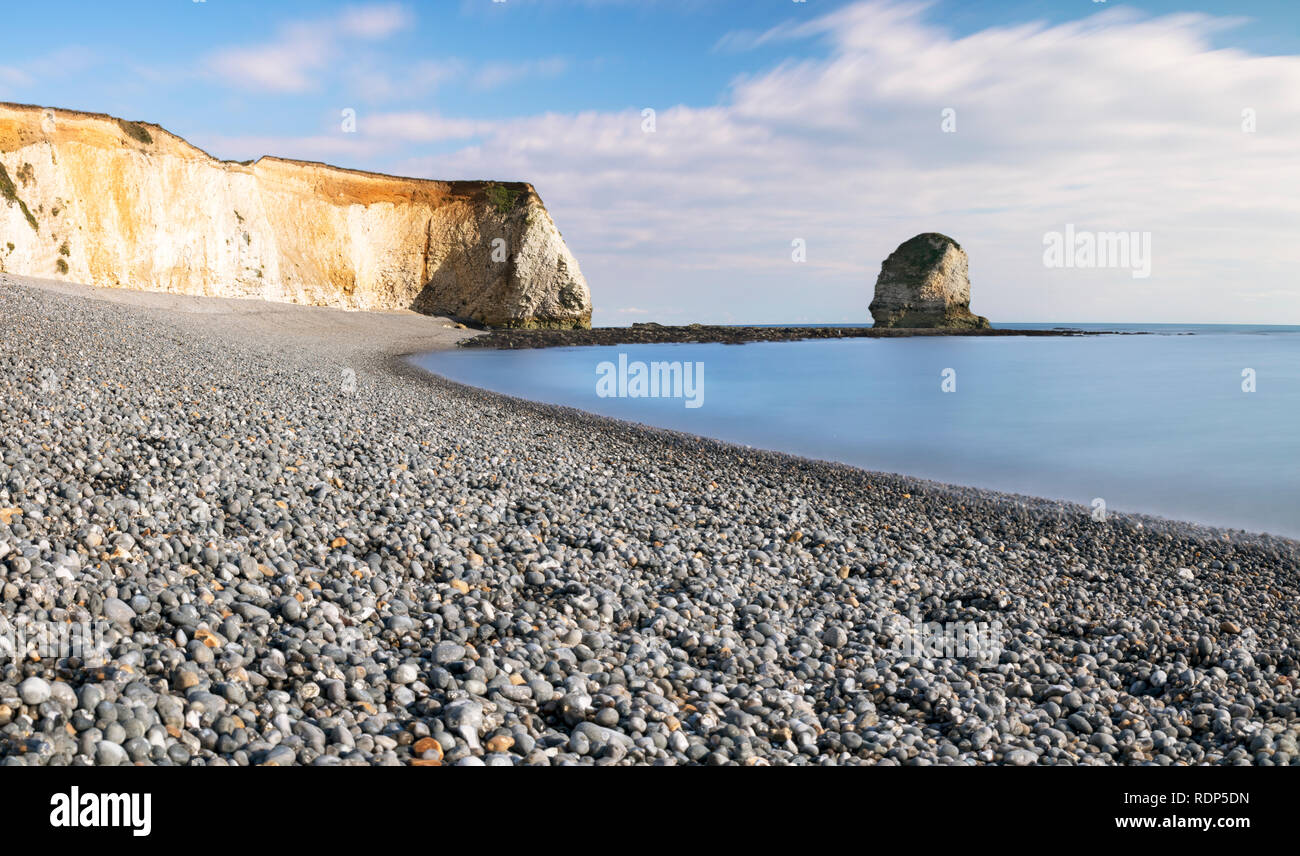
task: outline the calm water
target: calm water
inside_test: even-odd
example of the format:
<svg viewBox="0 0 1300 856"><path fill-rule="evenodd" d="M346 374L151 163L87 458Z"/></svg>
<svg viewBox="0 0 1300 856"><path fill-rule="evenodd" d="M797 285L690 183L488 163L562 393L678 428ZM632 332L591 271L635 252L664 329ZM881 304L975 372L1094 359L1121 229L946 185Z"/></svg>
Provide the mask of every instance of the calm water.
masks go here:
<svg viewBox="0 0 1300 856"><path fill-rule="evenodd" d="M785 343L626 346L507 351L455 351L419 357L420 365L445 377L490 390L759 447L962 484L1085 503L1101 496L1109 508L1300 537L1300 327L1216 325L1068 325L1080 329L1153 331L1153 335L1070 338L936 338L839 340ZM630 361L687 361L704 363L702 406L689 409L682 398L602 398L597 395L597 364L618 362L621 353ZM1255 370L1256 392L1244 392L1242 371ZM955 392L942 391L945 369L954 370Z"/></svg>

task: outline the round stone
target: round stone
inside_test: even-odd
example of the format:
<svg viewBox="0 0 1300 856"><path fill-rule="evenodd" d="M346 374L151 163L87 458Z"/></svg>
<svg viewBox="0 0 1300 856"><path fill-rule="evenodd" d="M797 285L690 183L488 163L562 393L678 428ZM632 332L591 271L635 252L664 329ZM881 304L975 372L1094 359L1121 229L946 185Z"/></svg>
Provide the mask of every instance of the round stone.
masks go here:
<svg viewBox="0 0 1300 856"><path fill-rule="evenodd" d="M19 694L24 703L28 705L38 705L48 700L52 693L50 684L38 677L30 677L21 682L18 688Z"/></svg>

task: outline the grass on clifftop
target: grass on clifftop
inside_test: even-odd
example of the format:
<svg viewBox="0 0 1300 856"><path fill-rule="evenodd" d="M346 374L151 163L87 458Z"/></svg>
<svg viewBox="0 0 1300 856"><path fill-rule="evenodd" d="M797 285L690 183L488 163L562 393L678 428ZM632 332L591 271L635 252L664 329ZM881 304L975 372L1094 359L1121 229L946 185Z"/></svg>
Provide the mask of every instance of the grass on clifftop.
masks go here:
<svg viewBox="0 0 1300 856"><path fill-rule="evenodd" d="M501 214L507 214L512 210L521 194L521 190L514 190L499 184L493 183L488 186L485 192L489 203Z"/></svg>
<svg viewBox="0 0 1300 856"><path fill-rule="evenodd" d="M130 137L141 143L148 145L153 143L153 139L146 127L139 123L122 120L118 119L118 123L124 132Z"/></svg>
<svg viewBox="0 0 1300 856"><path fill-rule="evenodd" d="M25 217L34 230L39 231L39 226L35 218L25 203L17 196L17 191L4 166L0 163L0 196L10 203L17 203L22 211Z"/></svg>

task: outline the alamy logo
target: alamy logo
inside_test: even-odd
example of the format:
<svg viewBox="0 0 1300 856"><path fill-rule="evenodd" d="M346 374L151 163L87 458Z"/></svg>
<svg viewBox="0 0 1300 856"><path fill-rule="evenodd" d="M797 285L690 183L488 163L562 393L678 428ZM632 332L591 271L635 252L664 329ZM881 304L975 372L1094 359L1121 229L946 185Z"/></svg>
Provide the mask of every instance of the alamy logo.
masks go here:
<svg viewBox="0 0 1300 856"><path fill-rule="evenodd" d="M22 663L30 657L41 659L79 658L86 666L99 666L106 662L109 647L104 638L110 626L108 622L33 621L26 616L18 616L11 622L0 614L0 663L7 662ZM66 566L60 566L55 573L66 572Z"/></svg>
<svg viewBox="0 0 1300 856"><path fill-rule="evenodd" d="M121 793L81 793L78 787L74 786L69 793L56 793L51 798L50 826L58 828L95 827L129 827L135 837L149 836L151 829L151 794Z"/></svg>
<svg viewBox="0 0 1300 856"><path fill-rule="evenodd" d="M704 362L654 361L648 363L641 361L629 362L627 353L619 353L617 365L609 361L602 361L596 367L596 394L602 398L684 398L686 408L697 408L703 405L703 384Z"/></svg>
<svg viewBox="0 0 1300 856"><path fill-rule="evenodd" d="M908 659L934 659L947 658L973 661L980 666L991 667L998 663L1003 649L1004 635L1000 621L986 622L982 621L914 622L901 615L887 622L886 632L890 638L889 651L896 656Z"/></svg>
<svg viewBox="0 0 1300 856"><path fill-rule="evenodd" d="M1151 273L1151 232L1096 232L1076 230L1073 224L1066 224L1064 232L1046 232L1043 237L1043 263L1048 268L1129 268L1133 278L1147 279Z"/></svg>

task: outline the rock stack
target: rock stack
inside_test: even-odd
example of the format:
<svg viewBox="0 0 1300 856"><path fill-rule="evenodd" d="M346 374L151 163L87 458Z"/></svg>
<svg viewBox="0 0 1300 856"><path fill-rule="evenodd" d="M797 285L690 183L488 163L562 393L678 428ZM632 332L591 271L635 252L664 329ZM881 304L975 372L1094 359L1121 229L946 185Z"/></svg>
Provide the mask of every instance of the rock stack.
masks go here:
<svg viewBox="0 0 1300 856"><path fill-rule="evenodd" d="M869 307L876 327L986 329L990 327L988 320L969 311L970 287L967 255L960 245L950 237L937 233L922 233L901 244L884 262L876 283L874 297Z"/></svg>

